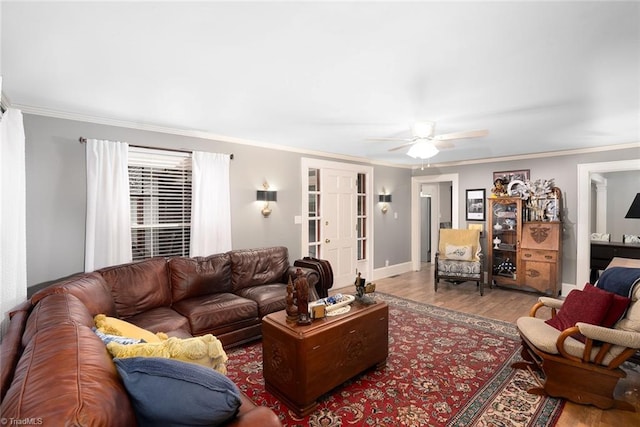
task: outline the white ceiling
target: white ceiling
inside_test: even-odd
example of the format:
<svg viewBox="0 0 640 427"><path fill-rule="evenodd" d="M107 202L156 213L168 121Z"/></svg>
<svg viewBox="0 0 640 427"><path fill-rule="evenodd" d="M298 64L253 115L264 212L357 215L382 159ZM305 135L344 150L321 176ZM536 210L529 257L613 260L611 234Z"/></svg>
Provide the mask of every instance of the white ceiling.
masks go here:
<svg viewBox="0 0 640 427"><path fill-rule="evenodd" d="M219 140L244 141L367 158L371 161L403 165L417 164L402 151L388 152L397 143L366 141L370 138L410 137L409 127L415 121L436 120L436 133L489 128L488 137L456 141L456 148L441 151L431 162L440 163L640 142L640 3L636 2L345 2L150 2L134 3L84 2L15 2L1 1L3 93L12 105L26 112L88 118L217 135Z"/></svg>

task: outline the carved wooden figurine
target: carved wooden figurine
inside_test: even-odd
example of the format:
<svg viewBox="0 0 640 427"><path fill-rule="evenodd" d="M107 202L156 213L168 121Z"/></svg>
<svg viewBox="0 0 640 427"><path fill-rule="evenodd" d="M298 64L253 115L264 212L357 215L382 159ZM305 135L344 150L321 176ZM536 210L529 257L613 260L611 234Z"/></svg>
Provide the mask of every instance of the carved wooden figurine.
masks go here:
<svg viewBox="0 0 640 427"><path fill-rule="evenodd" d="M297 300L298 317L297 324L302 325L310 324L312 320L310 317L308 310L308 301L309 295L308 282L301 269L299 267L296 272L296 278L294 282L295 291Z"/></svg>
<svg viewBox="0 0 640 427"><path fill-rule="evenodd" d="M298 308L294 301L296 300L295 289L291 277L289 278L287 286L286 307L285 312L286 310L286 318L287 322L295 323L298 319Z"/></svg>

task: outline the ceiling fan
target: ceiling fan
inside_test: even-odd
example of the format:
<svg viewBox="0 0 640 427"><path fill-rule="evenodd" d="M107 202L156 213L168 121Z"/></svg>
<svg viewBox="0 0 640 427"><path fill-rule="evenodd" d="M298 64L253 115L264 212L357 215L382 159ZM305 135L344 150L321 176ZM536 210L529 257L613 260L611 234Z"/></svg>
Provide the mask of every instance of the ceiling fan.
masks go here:
<svg viewBox="0 0 640 427"><path fill-rule="evenodd" d="M412 157L422 159L427 159L436 155L440 150L454 147L452 140L481 137L485 136L489 134L489 130L478 130L466 131L435 135L435 122L428 121L424 122L416 122L412 127L412 138L370 138L371 140L388 141L408 141L406 143L390 149L387 151L394 151L409 147L407 154Z"/></svg>

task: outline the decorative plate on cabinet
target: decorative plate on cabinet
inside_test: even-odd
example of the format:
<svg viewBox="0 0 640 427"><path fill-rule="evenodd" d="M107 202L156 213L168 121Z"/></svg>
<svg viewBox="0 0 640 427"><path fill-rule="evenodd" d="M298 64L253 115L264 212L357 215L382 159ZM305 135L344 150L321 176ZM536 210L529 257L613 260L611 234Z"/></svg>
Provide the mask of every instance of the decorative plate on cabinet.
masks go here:
<svg viewBox="0 0 640 427"><path fill-rule="evenodd" d="M512 197L522 197L524 193L526 186L525 188L525 183L521 180L513 180L508 184L507 191L509 196Z"/></svg>

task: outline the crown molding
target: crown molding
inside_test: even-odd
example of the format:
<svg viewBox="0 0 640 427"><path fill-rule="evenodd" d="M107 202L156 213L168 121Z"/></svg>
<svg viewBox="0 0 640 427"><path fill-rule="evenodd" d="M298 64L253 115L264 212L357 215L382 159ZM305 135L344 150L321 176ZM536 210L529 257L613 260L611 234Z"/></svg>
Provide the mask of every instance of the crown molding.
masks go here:
<svg viewBox="0 0 640 427"><path fill-rule="evenodd" d="M245 145L320 157L351 162L416 170L425 168L424 164L413 164L405 165L369 159L362 157L338 154L268 143L260 141L220 135L208 132L164 127L155 125L66 112L21 104L12 105L8 98L2 93L2 105L20 109L23 113L98 124L184 136L210 140L214 141ZM553 151L520 155L486 158L451 162L433 163L428 162L428 167L447 167L500 162L581 154L633 148L640 148L640 142L632 142L623 144L566 150Z"/></svg>
<svg viewBox="0 0 640 427"><path fill-rule="evenodd" d="M453 162L430 163L428 167L444 167L468 165L523 160L573 155L595 153L607 151L620 150L636 148L640 148L640 142L634 142L604 146L583 148L566 150L551 151L519 155L496 157L469 160ZM424 168L420 165L415 165L411 168L416 169Z"/></svg>
<svg viewBox="0 0 640 427"><path fill-rule="evenodd" d="M398 165L390 162L376 161L363 157L344 155L287 146L246 139L215 134L208 132L165 127L148 124L80 114L65 112L56 110L17 104L12 107L18 108L24 113L49 117L85 122L148 131L205 139L220 142L232 143L296 153L353 162L386 166L410 168L410 165Z"/></svg>

